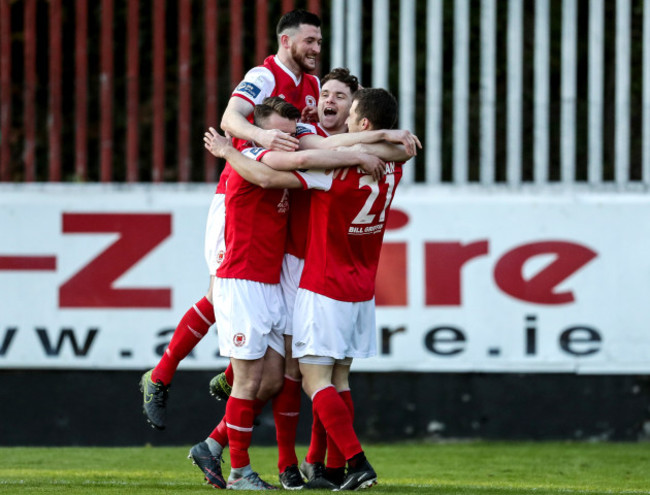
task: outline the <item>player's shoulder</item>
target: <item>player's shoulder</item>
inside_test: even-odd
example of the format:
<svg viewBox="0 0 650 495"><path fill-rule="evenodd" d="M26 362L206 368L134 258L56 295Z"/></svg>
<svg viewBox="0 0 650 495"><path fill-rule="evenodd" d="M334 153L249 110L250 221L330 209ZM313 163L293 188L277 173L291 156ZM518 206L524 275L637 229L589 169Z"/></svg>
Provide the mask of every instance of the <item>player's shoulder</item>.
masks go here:
<svg viewBox="0 0 650 495"><path fill-rule="evenodd" d="M312 74L305 74L307 73L303 74L306 83L312 87L317 94L319 94L321 88L320 79L316 76Z"/></svg>
<svg viewBox="0 0 650 495"><path fill-rule="evenodd" d="M243 79L233 92L235 94L246 96L252 100L255 100L262 90L268 91L275 86L275 78L272 72L266 67L260 65L249 70L245 75Z"/></svg>
<svg viewBox="0 0 650 495"><path fill-rule="evenodd" d="M320 85L320 80L317 75L306 73L304 73L304 77L309 81L318 85Z"/></svg>

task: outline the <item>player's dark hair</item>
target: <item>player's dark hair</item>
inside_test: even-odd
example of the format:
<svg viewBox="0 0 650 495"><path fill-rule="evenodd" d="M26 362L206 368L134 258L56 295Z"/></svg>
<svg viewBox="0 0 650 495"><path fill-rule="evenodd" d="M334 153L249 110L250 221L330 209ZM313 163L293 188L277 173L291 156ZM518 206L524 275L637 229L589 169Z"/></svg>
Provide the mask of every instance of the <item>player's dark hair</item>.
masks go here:
<svg viewBox="0 0 650 495"><path fill-rule="evenodd" d="M337 68L333 69L321 79L321 87L330 80L337 80L345 84L350 88L351 94L355 95L354 94L359 88L359 83L358 78L350 73L349 69L345 68Z"/></svg>
<svg viewBox="0 0 650 495"><path fill-rule="evenodd" d="M375 129L392 129L396 123L397 119L398 104L394 96L385 89L377 88L361 88L353 95L353 102L357 101L356 113L359 118L367 118Z"/></svg>
<svg viewBox="0 0 650 495"><path fill-rule="evenodd" d="M262 104L256 105L254 109L254 123L259 126L274 113L284 118L295 120L299 119L301 115L299 110L295 106L281 98L276 96L277 97L268 97L263 100Z"/></svg>
<svg viewBox="0 0 650 495"><path fill-rule="evenodd" d="M305 24L317 27L321 27L321 21L318 15L307 11L303 9L295 9L283 15L277 24L276 31L277 36L279 36L288 29L298 29L300 25Z"/></svg>

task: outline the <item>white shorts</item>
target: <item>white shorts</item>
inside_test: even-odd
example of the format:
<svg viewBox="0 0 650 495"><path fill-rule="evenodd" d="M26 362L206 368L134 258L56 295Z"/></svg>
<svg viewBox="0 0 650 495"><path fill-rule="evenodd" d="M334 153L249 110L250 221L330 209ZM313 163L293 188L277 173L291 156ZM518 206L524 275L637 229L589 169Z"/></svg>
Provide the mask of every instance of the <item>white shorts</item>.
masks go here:
<svg viewBox="0 0 650 495"><path fill-rule="evenodd" d="M215 315L218 322L219 347L221 355L244 360L255 360L264 356L269 346L284 357L285 353L283 331L286 324L286 312L279 284L268 284L246 280L216 277L213 291Z"/></svg>
<svg viewBox="0 0 650 495"><path fill-rule="evenodd" d="M223 259L225 252L225 194L215 194L212 200L208 214L206 225L204 245L204 254L210 275L214 276L218 267Z"/></svg>
<svg viewBox="0 0 650 495"><path fill-rule="evenodd" d="M292 349L293 357L316 356L330 357L336 360L347 358L367 358L377 355L377 337L375 315L375 303L374 299L362 302L343 302L303 289L298 289L294 308L293 325L293 342Z"/></svg>
<svg viewBox="0 0 650 495"><path fill-rule="evenodd" d="M300 279L304 265L304 260L296 257L290 254L285 254L283 260L280 283L281 286L287 314L287 324L284 330L284 335L293 335L293 317L296 294L298 290Z"/></svg>

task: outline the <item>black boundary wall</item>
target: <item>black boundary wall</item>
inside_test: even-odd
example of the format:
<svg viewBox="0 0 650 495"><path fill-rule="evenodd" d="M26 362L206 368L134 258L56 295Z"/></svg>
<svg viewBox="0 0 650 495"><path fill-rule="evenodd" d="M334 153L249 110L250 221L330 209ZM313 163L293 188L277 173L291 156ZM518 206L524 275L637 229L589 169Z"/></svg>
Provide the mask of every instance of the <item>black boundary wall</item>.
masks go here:
<svg viewBox="0 0 650 495"><path fill-rule="evenodd" d="M650 439L650 376L612 375L532 374L353 373L351 380L355 409L355 426L362 442L383 442L421 439L578 440L633 441ZM190 445L206 438L224 414L225 404L208 395L208 383L214 372L178 371L170 391L167 429L161 432L151 429L144 421L138 384L142 371L74 371L4 370L0 373L0 446L99 446ZM276 440L271 408L267 404L254 431L253 443L270 446ZM308 398L303 394L303 406L298 435L298 444L308 444L311 415Z"/></svg>

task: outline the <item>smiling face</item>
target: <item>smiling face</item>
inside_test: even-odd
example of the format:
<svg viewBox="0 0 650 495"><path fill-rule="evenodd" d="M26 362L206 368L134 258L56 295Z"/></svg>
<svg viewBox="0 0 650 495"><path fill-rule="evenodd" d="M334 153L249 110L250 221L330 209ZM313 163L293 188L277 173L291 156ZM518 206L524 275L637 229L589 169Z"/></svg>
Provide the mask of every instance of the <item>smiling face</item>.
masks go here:
<svg viewBox="0 0 650 495"><path fill-rule="evenodd" d="M331 134L336 134L347 131L346 123L352 102L352 97L350 89L348 85L336 79L330 79L322 87L318 103L318 115L321 126Z"/></svg>
<svg viewBox="0 0 650 495"><path fill-rule="evenodd" d="M301 24L298 29L288 34L288 46L290 56L293 62L302 72L311 73L316 69L317 63L320 56L322 37L320 28L309 24Z"/></svg>

